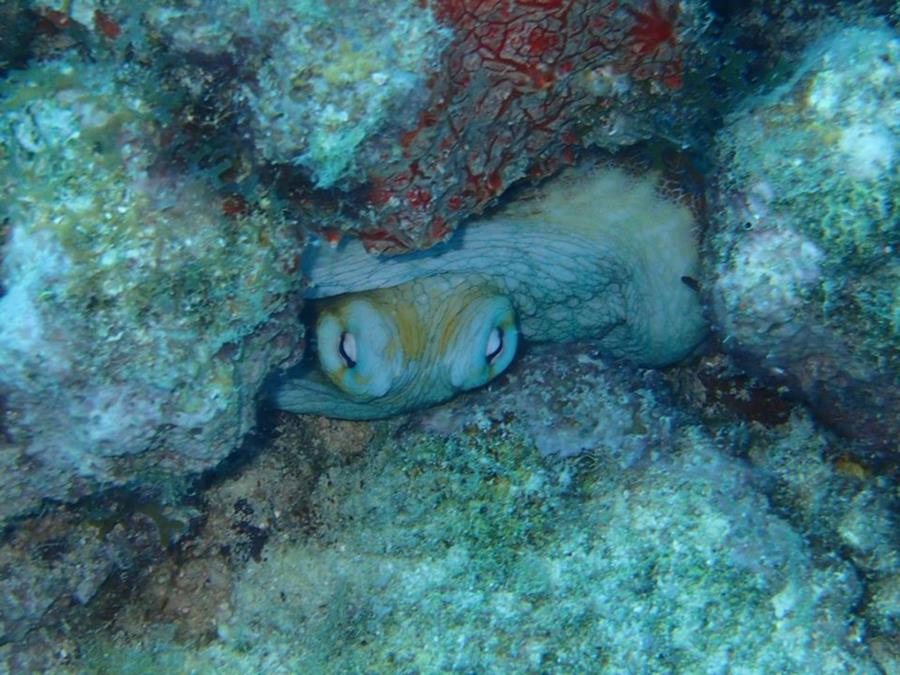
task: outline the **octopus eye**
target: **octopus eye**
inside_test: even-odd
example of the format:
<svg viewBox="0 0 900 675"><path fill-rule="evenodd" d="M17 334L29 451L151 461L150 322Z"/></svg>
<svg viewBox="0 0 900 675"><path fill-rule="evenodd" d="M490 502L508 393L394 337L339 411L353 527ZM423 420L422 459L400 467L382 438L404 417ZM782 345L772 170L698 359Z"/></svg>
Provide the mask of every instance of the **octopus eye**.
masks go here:
<svg viewBox="0 0 900 675"><path fill-rule="evenodd" d="M486 348L486 358L488 364L493 364L497 357L502 353L504 345L504 336L502 328L496 326L491 332L488 337Z"/></svg>
<svg viewBox="0 0 900 675"><path fill-rule="evenodd" d="M339 354L347 368L353 368L357 362L357 348L355 338L350 332L341 332L339 344Z"/></svg>

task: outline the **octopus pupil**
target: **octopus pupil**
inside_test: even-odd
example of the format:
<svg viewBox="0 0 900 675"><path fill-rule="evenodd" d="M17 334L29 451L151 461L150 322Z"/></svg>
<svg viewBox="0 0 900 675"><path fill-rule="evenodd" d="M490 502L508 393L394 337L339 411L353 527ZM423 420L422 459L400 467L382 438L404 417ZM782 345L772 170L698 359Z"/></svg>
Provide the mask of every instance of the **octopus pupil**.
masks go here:
<svg viewBox="0 0 900 675"><path fill-rule="evenodd" d="M493 342L493 338L496 337L496 344L495 348L487 353L487 361L490 365L503 350L503 331L501 327L496 327L489 338L488 347L490 348Z"/></svg>
<svg viewBox="0 0 900 675"><path fill-rule="evenodd" d="M343 332L340 337L339 348L339 354L346 364L348 368L352 368L356 365L356 361L347 351L347 346L348 340L352 341L354 339L347 332ZM354 357L355 355L355 350L352 346L350 350L354 351Z"/></svg>

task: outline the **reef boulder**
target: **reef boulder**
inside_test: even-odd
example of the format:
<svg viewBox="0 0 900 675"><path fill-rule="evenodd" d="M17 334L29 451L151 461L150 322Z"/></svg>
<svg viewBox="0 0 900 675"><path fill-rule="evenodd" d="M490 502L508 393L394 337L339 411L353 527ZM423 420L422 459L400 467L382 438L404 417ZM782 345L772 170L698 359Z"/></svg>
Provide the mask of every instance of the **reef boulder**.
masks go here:
<svg viewBox="0 0 900 675"><path fill-rule="evenodd" d="M335 238L345 231L359 235L369 249L394 252L425 248L444 239L468 216L480 213L518 179L545 177L574 159L580 148L591 145L614 150L658 133L674 137L692 116L688 105L674 106L683 80L703 51L699 44L708 15L704 1L509 2L504 0L392 0L375 3L353 0L262 3L251 11L243 0L205 1L178 8L147 8L141 21L187 61L231 61L243 84L216 104L244 118L260 160L279 165L305 223Z"/></svg>
<svg viewBox="0 0 900 675"><path fill-rule="evenodd" d="M729 119L717 139L718 191L707 248L706 284L724 349L741 357L752 370L798 391L829 425L877 450L892 450L900 434L900 352L897 338L900 327L900 262L896 253L900 244L898 165L900 126L900 36L885 25L842 28L807 48L796 71L779 86L752 99Z"/></svg>
<svg viewBox="0 0 900 675"><path fill-rule="evenodd" d="M33 66L6 83L6 95L0 103L0 215L5 223L0 262L0 488L5 496L0 513L3 519L34 508L41 499L69 500L115 484L164 490L169 481L212 466L236 448L255 420L254 395L270 368L293 356L302 332L291 292L297 284L296 242L277 212L266 212L263 201L251 212L236 212L199 176L167 167L159 155L165 113L157 97L158 82L138 68L60 60Z"/></svg>

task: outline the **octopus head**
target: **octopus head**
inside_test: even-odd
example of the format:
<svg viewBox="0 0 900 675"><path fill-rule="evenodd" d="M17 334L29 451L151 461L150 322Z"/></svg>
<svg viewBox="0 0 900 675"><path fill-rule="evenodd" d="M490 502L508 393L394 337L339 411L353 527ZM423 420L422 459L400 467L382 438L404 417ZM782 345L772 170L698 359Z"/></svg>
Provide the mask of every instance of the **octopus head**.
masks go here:
<svg viewBox="0 0 900 675"><path fill-rule="evenodd" d="M519 339L515 312L509 299L491 286L455 276L443 275L421 279L392 287L342 295L319 302L315 327L318 362L303 369L296 376L282 382L276 391L275 402L280 408L299 413L312 413L348 419L370 419L393 415L445 401L458 392L482 386L504 371L514 357Z"/></svg>

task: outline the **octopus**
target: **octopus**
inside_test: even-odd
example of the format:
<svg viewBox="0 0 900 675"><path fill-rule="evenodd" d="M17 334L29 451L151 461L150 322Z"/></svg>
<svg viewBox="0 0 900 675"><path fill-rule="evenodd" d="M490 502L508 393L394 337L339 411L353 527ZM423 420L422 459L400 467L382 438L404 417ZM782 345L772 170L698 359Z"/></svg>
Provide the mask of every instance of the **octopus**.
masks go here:
<svg viewBox="0 0 900 675"><path fill-rule="evenodd" d="M312 310L315 357L278 380L271 396L276 407L292 412L348 419L384 418L443 402L460 392L485 385L510 366L520 342L593 342L603 355L645 367L664 367L689 357L703 340L707 330L695 282L698 264L695 218L688 207L661 194L656 174L634 175L613 166L595 164L571 169L522 195L486 218L469 223L448 240L428 250L392 256L369 255L357 239L336 247L314 246L306 250L302 268L309 282L305 294Z"/></svg>

